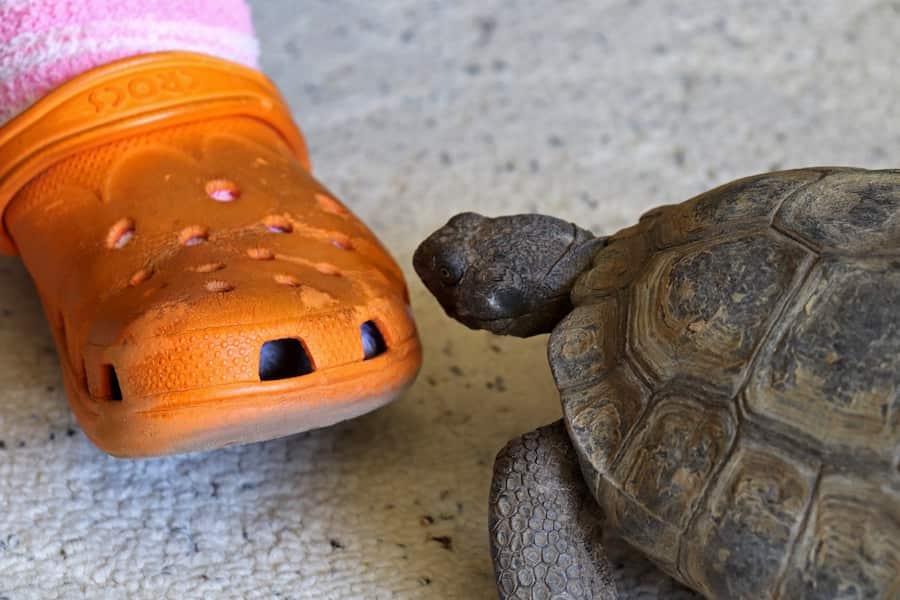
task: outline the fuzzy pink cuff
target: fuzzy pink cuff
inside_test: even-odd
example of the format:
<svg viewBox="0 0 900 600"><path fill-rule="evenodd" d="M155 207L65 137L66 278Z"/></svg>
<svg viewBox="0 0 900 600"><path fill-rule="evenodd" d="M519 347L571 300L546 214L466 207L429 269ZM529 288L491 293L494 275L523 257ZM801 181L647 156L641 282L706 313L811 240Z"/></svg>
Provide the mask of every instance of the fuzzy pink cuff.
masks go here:
<svg viewBox="0 0 900 600"><path fill-rule="evenodd" d="M121 58L158 51L177 50L205 53L257 68L258 48L248 6L242 0L0 0L0 126L45 94L64 82L84 72Z"/></svg>

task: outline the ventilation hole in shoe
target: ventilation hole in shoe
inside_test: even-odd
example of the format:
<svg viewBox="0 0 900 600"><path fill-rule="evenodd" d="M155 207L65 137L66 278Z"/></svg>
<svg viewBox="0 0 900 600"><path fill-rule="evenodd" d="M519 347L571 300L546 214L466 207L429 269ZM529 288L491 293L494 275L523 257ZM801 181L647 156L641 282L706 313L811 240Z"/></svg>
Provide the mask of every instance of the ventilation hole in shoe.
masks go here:
<svg viewBox="0 0 900 600"><path fill-rule="evenodd" d="M191 266L188 270L198 273L210 273L219 271L224 269L226 265L222 263L208 263L192 267Z"/></svg>
<svg viewBox="0 0 900 600"><path fill-rule="evenodd" d="M293 232L293 224L286 218L279 215L270 215L264 219L263 223L268 230L273 233L280 233L284 234Z"/></svg>
<svg viewBox="0 0 900 600"><path fill-rule="evenodd" d="M179 233L179 241L181 245L188 247L197 245L205 242L208 240L209 232L205 227L199 226L191 226L184 229Z"/></svg>
<svg viewBox="0 0 900 600"><path fill-rule="evenodd" d="M364 360L368 360L384 353L387 349L386 343L379 329L373 321L367 321L361 325L361 337L364 353Z"/></svg>
<svg viewBox="0 0 900 600"><path fill-rule="evenodd" d="M133 239L135 232L135 225L133 220L129 218L123 218L114 224L110 229L107 235L106 242L107 247L111 249L120 249L124 247Z"/></svg>
<svg viewBox="0 0 900 600"><path fill-rule="evenodd" d="M207 282L205 286L208 291L216 293L225 293L234 290L234 285L228 282L220 280L213 280Z"/></svg>
<svg viewBox="0 0 900 600"><path fill-rule="evenodd" d="M115 368L109 364L101 365L100 391L100 395L102 399L114 401L122 401L123 397L118 377Z"/></svg>
<svg viewBox="0 0 900 600"><path fill-rule="evenodd" d="M292 287L300 287L302 284L300 280L296 277L288 274L279 273L274 275L275 282L281 285Z"/></svg>
<svg viewBox="0 0 900 600"><path fill-rule="evenodd" d="M332 214L343 215L347 214L347 209L339 202L335 199L325 194L319 193L315 194L315 198L321 209Z"/></svg>
<svg viewBox="0 0 900 600"><path fill-rule="evenodd" d="M212 199L224 203L236 200L240 195L240 190L234 182L226 179L215 179L207 182L205 189L208 196Z"/></svg>
<svg viewBox="0 0 900 600"><path fill-rule="evenodd" d="M331 240L332 245L342 250L349 251L354 249L352 242L349 238L343 237L337 237Z"/></svg>
<svg viewBox="0 0 900 600"><path fill-rule="evenodd" d="M258 260L272 260L276 257L270 249L264 248L255 247L247 249L247 254L251 259Z"/></svg>
<svg viewBox="0 0 900 600"><path fill-rule="evenodd" d="M315 267L320 273L325 275L332 276L341 276L342 274L338 268L333 265L325 263L318 263Z"/></svg>
<svg viewBox="0 0 900 600"><path fill-rule="evenodd" d="M261 381L269 381L287 379L312 373L314 369L312 362L302 343L298 339L287 338L264 342L260 353L259 376Z"/></svg>
<svg viewBox="0 0 900 600"><path fill-rule="evenodd" d="M133 274L129 280L129 286L135 287L145 282L150 279L153 275L153 270L149 268L145 268L139 270Z"/></svg>

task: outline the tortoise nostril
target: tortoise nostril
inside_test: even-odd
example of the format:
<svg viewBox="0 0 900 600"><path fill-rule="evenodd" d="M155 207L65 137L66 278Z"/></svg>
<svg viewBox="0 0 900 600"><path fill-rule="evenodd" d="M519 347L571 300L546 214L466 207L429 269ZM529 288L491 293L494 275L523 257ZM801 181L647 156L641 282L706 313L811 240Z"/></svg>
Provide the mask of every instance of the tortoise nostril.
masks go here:
<svg viewBox="0 0 900 600"><path fill-rule="evenodd" d="M272 340L264 343L260 352L259 375L261 381L268 381L292 378L308 374L314 371L312 362L302 343L298 339L287 338L285 339Z"/></svg>
<svg viewBox="0 0 900 600"><path fill-rule="evenodd" d="M386 343L380 331L373 321L367 321L361 325L361 337L364 353L364 360L368 360L384 353L387 349Z"/></svg>

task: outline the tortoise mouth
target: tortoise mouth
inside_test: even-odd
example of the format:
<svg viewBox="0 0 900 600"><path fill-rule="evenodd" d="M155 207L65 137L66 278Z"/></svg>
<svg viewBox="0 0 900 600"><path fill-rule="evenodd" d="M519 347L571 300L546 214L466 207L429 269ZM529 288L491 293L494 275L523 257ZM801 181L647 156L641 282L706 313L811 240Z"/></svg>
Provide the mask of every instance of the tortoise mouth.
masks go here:
<svg viewBox="0 0 900 600"><path fill-rule="evenodd" d="M553 302L538 307L529 311L523 311L501 317L480 317L471 313L447 311L447 314L469 328L489 331L496 334L520 337L528 337L544 333L550 333L556 325L572 308L568 303L568 295L562 295L553 298Z"/></svg>
<svg viewBox="0 0 900 600"><path fill-rule="evenodd" d="M467 327L480 330L488 330L500 334L504 333L512 327L514 321L514 317L491 318L480 318L476 316L459 313L451 316Z"/></svg>
<svg viewBox="0 0 900 600"><path fill-rule="evenodd" d="M480 318L470 314L453 313L447 312L450 316L469 328L479 330L486 330L498 335L507 335L518 336L533 335L533 318L540 311L531 311L512 316L506 317Z"/></svg>

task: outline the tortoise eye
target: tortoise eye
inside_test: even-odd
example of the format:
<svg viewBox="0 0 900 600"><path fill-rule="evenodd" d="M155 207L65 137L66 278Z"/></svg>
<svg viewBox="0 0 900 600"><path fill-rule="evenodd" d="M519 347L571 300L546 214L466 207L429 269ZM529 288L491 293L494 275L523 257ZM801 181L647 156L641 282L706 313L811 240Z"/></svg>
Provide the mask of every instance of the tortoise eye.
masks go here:
<svg viewBox="0 0 900 600"><path fill-rule="evenodd" d="M457 283L460 277L455 271L448 266L440 266L438 272L442 282L446 284L451 285Z"/></svg>
<svg viewBox="0 0 900 600"><path fill-rule="evenodd" d="M431 272L435 278L439 280L442 285L447 286L451 286L457 284L462 278L466 270L466 263L463 257L450 249L444 249L431 257Z"/></svg>

